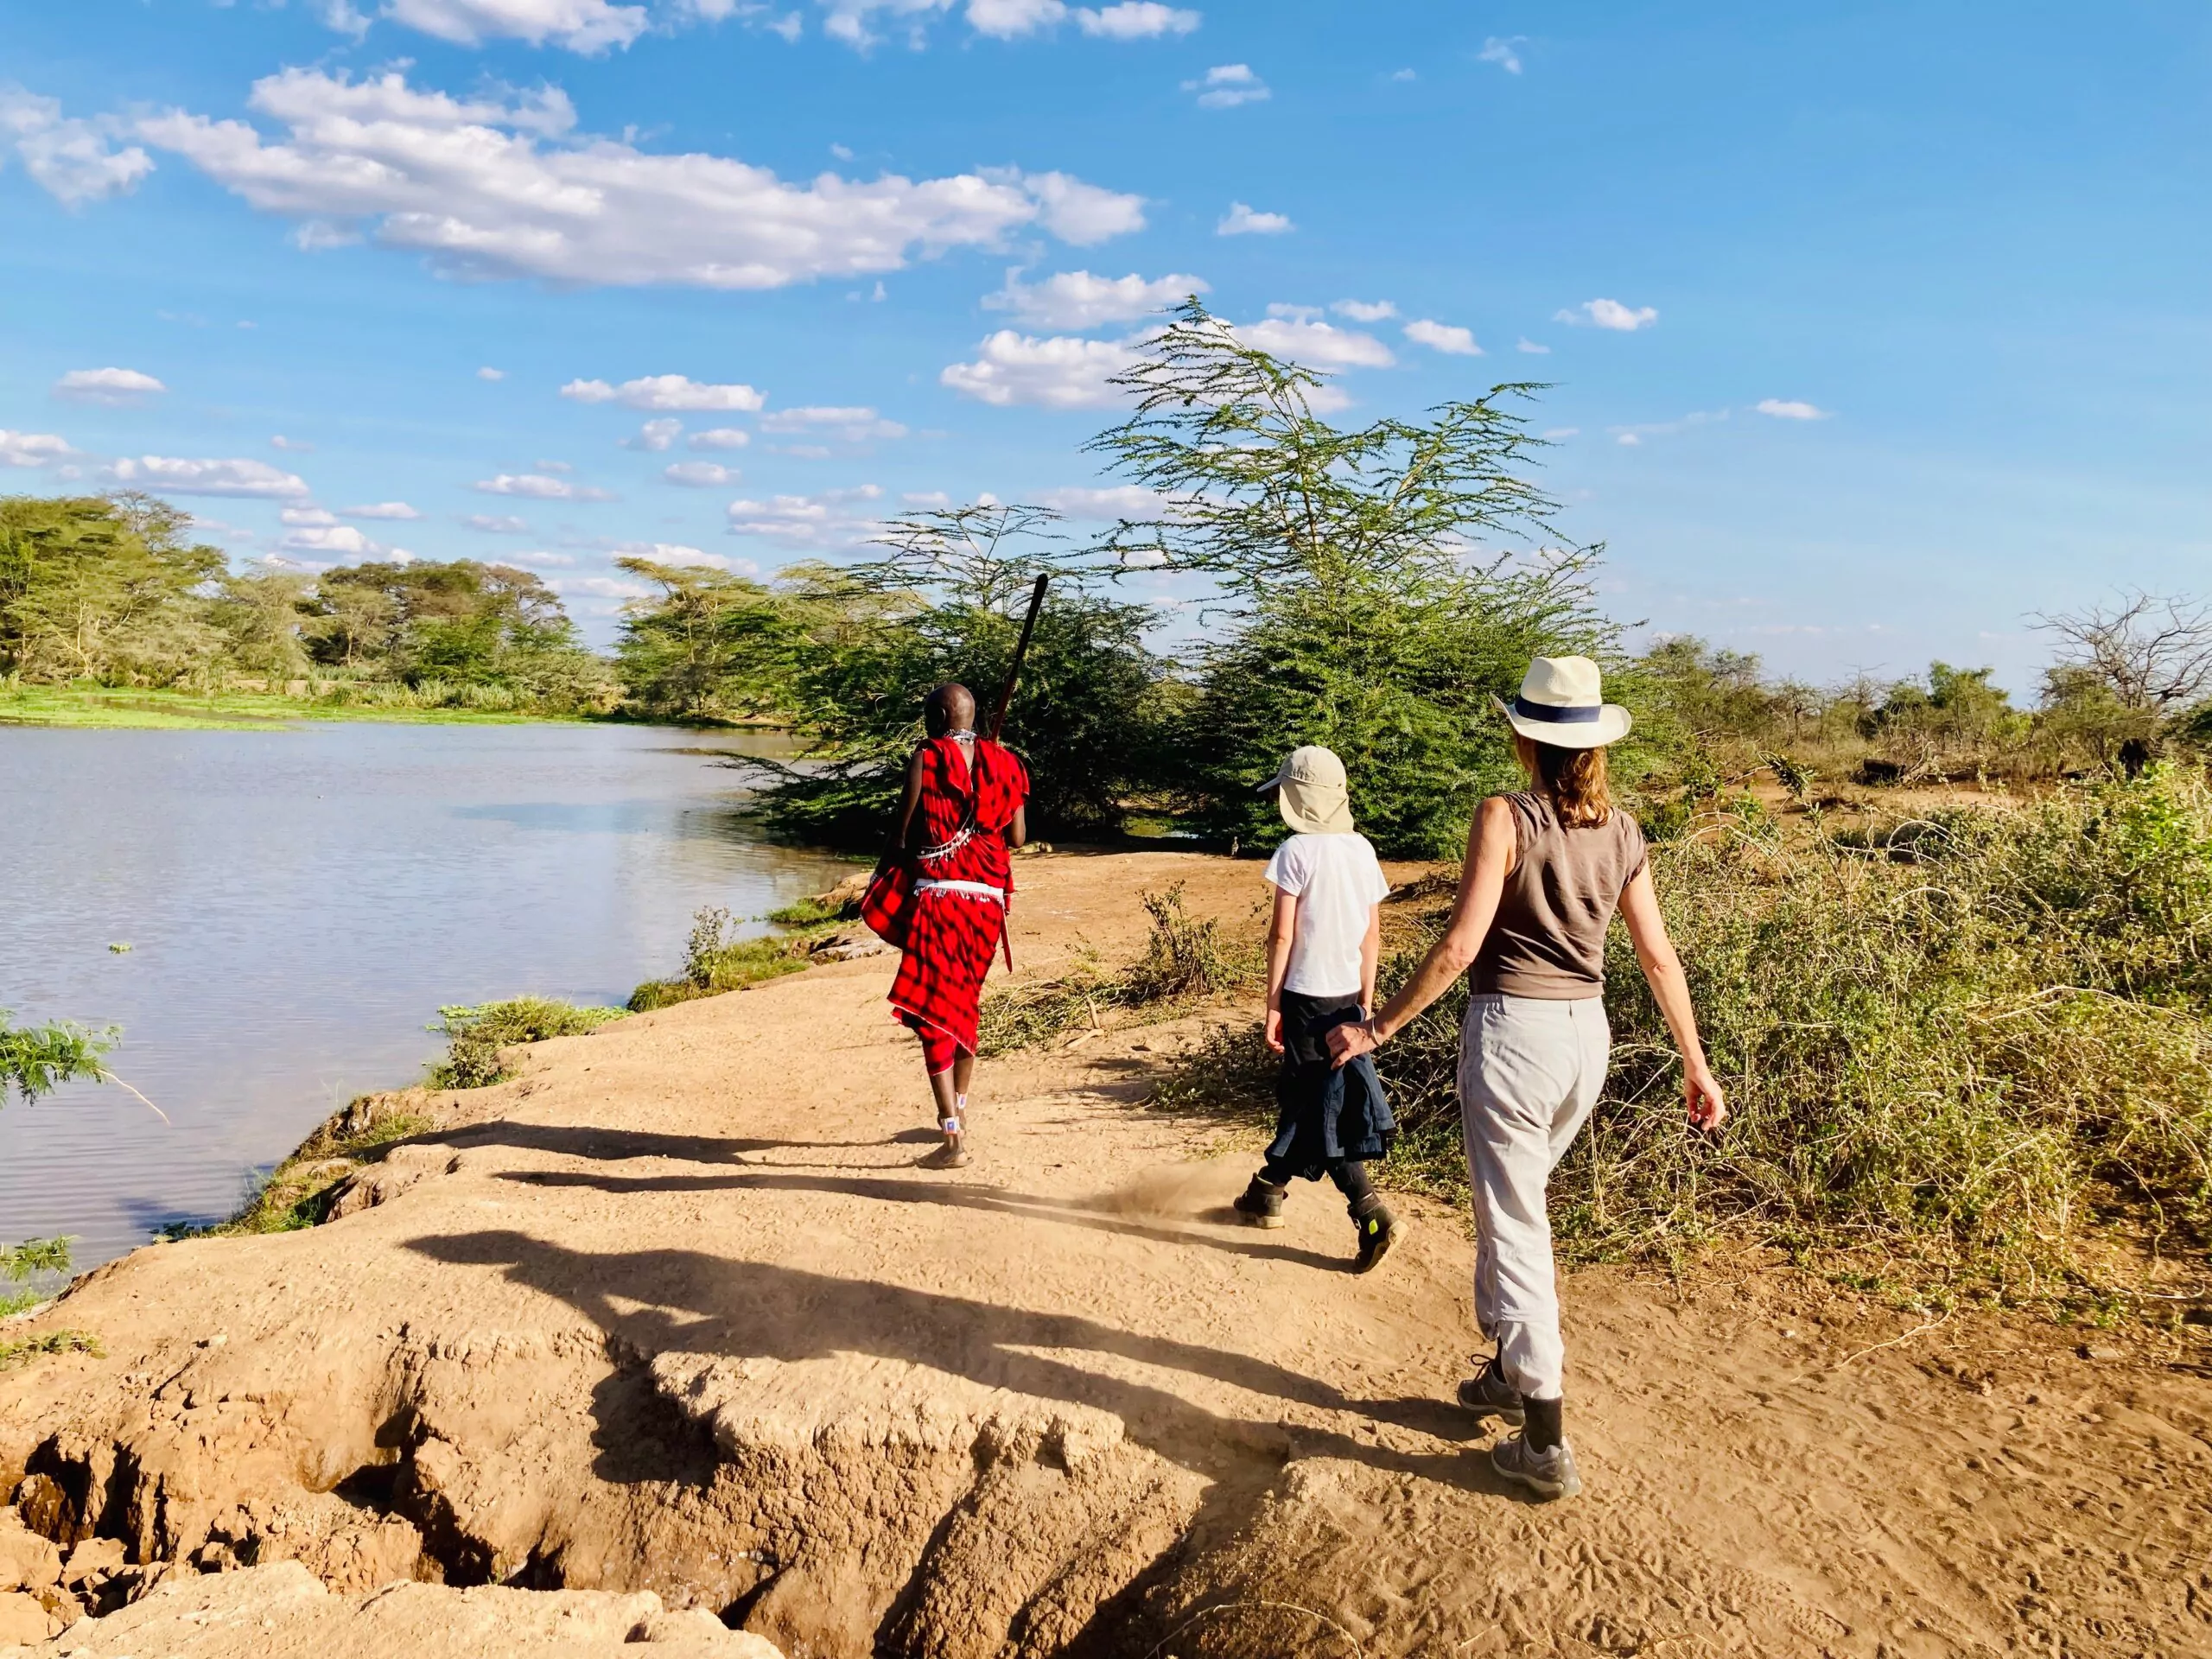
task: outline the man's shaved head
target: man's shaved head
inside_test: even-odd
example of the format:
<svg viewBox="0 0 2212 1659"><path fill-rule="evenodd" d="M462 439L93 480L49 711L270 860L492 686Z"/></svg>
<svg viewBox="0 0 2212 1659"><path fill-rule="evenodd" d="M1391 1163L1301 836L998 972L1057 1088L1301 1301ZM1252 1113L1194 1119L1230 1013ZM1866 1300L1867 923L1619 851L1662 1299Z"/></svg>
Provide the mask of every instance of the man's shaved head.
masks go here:
<svg viewBox="0 0 2212 1659"><path fill-rule="evenodd" d="M969 730L974 727L976 702L970 690L957 683L949 683L935 688L925 699L925 717L926 729L932 737L944 735L949 732Z"/></svg>

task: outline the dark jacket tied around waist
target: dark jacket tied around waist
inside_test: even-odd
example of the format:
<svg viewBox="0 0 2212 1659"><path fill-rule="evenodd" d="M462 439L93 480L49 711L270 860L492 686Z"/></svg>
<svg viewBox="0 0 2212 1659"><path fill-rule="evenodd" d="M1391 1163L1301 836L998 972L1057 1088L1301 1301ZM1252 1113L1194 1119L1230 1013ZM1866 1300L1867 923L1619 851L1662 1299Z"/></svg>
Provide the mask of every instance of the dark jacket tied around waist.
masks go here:
<svg viewBox="0 0 2212 1659"><path fill-rule="evenodd" d="M1340 1069L1332 1066L1326 1044L1327 1033L1338 1026L1358 1021L1365 1016L1356 1000L1319 999L1285 990L1281 996L1285 1052L1275 1087L1280 1115L1276 1135L1265 1154L1269 1163L1310 1179L1320 1179L1335 1162L1367 1160L1384 1156L1395 1136L1395 1122L1370 1058L1363 1054Z"/></svg>

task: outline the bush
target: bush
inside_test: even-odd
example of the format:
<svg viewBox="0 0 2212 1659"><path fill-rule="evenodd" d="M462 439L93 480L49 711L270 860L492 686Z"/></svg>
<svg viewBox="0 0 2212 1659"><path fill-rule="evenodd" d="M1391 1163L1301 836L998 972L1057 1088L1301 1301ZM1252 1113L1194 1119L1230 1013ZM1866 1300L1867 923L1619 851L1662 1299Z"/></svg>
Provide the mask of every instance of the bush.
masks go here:
<svg viewBox="0 0 2212 1659"><path fill-rule="evenodd" d="M739 919L725 907L706 906L696 912L682 976L675 980L648 982L637 988L627 1006L630 1012L645 1012L704 996L717 995L804 969L807 965L806 946L823 930L822 922L804 923L796 935L736 938ZM806 906L821 907L804 899L790 912Z"/></svg>
<svg viewBox="0 0 2212 1659"><path fill-rule="evenodd" d="M539 997L524 997L475 1007L442 1007L439 1031L449 1038L448 1054L429 1070L430 1085L442 1089L471 1089L495 1084L507 1078L500 1052L509 1046L567 1036L586 1034L625 1014L623 1009L587 1007Z"/></svg>

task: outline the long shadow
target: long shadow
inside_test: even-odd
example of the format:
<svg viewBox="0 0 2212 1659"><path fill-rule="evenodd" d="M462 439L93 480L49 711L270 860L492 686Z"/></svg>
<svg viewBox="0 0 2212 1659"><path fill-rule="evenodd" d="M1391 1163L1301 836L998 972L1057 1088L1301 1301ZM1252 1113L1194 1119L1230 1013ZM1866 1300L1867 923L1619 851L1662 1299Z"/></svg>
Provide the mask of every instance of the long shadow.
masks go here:
<svg viewBox="0 0 2212 1659"><path fill-rule="evenodd" d="M499 1268L508 1279L566 1302L636 1350L796 1362L856 1353L914 1364L1028 1396L1097 1408L1121 1419L1131 1440L1214 1480L1230 1480L1257 1460L1278 1461L1290 1454L1332 1457L1465 1488L1516 1497L1481 1459L1452 1453L1409 1455L1337 1431L1217 1414L1160 1387L1093 1370L1036 1350L1089 1353L1201 1376L1262 1397L1319 1409L1380 1415L1399 1402L1352 1401L1328 1384L1262 1359L1122 1329L1078 1316L1040 1313L880 1282L842 1279L779 1265L734 1262L697 1251L669 1249L604 1254L569 1249L510 1230L418 1238L408 1247L438 1262Z"/></svg>
<svg viewBox="0 0 2212 1659"><path fill-rule="evenodd" d="M1297 1248L1213 1236L1113 1217L1102 1199L1061 1199L968 1185L779 1172L732 1175L605 1176L581 1172L503 1171L498 1179L543 1188L582 1187L616 1194L730 1191L787 1191L834 1193L884 1203L928 1204L1000 1215L1048 1220L1085 1230L1159 1243L1199 1245L1255 1259L1281 1261L1330 1273L1348 1274L1354 1270L1351 1257L1331 1257Z"/></svg>
<svg viewBox="0 0 2212 1659"><path fill-rule="evenodd" d="M423 1142L449 1145L457 1149L489 1146L505 1146L600 1161L660 1159L704 1164L731 1164L747 1154L787 1150L851 1150L938 1140L933 1131L910 1131L877 1139L825 1141L750 1139L664 1134L594 1127L547 1125L500 1119L416 1137Z"/></svg>

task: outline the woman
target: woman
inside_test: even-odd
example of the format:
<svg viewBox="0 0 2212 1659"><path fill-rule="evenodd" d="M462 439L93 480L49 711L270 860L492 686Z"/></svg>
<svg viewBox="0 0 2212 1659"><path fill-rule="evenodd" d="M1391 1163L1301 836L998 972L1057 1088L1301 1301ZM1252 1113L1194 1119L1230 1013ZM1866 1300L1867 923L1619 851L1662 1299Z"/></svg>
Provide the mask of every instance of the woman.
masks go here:
<svg viewBox="0 0 2212 1659"><path fill-rule="evenodd" d="M1561 1426L1564 1361L1547 1198L1548 1176L1582 1127L1603 1089L1611 1040L1602 1001L1605 934L1617 908L1624 918L1643 971L1682 1055L1688 1122L1700 1131L1718 1130L1727 1111L1699 1039L1684 975L1656 905L1640 828L1609 796L1605 748L1630 729L1627 710L1603 702L1599 669L1586 658L1535 658L1506 715L1531 789L1483 801L1473 826L1451 923L1403 988L1373 1018L1332 1031L1329 1046L1338 1065L1380 1046L1421 1014L1461 973L1470 971L1471 995L1463 1030L1459 1087L1478 1231L1475 1302L1478 1324L1497 1349L1480 1375L1460 1387L1462 1404L1522 1428L1491 1451L1497 1471L1548 1497L1574 1496L1582 1485Z"/></svg>

